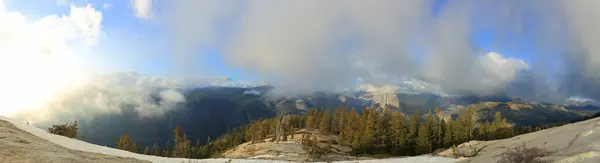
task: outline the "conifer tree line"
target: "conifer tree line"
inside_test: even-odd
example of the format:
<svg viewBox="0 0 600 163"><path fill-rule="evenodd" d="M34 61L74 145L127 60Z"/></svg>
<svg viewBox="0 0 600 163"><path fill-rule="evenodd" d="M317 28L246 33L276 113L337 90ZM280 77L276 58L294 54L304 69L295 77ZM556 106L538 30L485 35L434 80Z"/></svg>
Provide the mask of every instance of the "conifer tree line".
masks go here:
<svg viewBox="0 0 600 163"><path fill-rule="evenodd" d="M523 126L511 127L507 120L503 118L500 112L496 112L492 121L476 124L474 111L470 109L453 120L440 118L440 109L438 108L423 114L418 111L414 115L407 116L400 112L388 110L384 111L366 108L359 110L339 108L335 109L310 109L306 115L290 115L260 119L234 129L214 140L209 137L202 144L199 139L193 143L185 134L179 125L173 131L174 136L171 142L167 142L165 147L160 147L156 143L149 147L138 147L129 136L123 134L116 144L116 148L138 153L167 157L194 158L202 158L217 157L222 153L243 143L248 142L254 143L265 141L275 142L280 141L285 141L296 136L299 130L317 131L321 134L337 135L336 144L351 147L353 155L374 154L389 154L399 156L411 156L430 153L437 149L451 147L472 140L491 140L507 138L517 135L536 131L565 124L565 123L548 124L537 126ZM316 142L316 138L305 131L301 138L302 143L313 147ZM308 148L309 152L322 149Z"/></svg>

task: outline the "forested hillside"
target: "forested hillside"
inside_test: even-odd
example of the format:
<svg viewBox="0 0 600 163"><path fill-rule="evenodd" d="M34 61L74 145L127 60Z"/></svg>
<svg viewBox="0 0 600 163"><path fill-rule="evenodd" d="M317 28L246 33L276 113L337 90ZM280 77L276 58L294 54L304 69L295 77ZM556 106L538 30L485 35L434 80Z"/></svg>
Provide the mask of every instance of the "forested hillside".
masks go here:
<svg viewBox="0 0 600 163"><path fill-rule="evenodd" d="M173 132L175 136L166 146L155 145L144 147L135 146L135 140L131 140L127 135L123 135L117 143L118 148L140 153L173 157L200 158L215 157L227 150L245 142L257 142L267 139L274 142L287 139L288 135L294 135L300 129L313 130L325 135L337 135L338 141L330 142L350 147L353 155L366 155L381 154L397 156L411 156L429 153L441 148L450 148L461 143L473 140L487 140L502 139L551 127L566 124L562 123L548 124L536 126L511 126L502 116L500 112L496 112L493 120L477 125L474 117L475 113L472 109L468 109L465 114L462 114L455 119L447 119L439 118L440 109L436 109L424 114L418 112L409 116L404 116L402 112L380 111L373 109L363 109L359 112L354 109L324 109L320 110L312 109L305 115L290 115L258 120L246 125L236 128L230 132L212 141L210 137L205 140L193 140L184 133L181 127L177 126ZM302 143L312 152L326 153L328 151L312 145L314 140L311 135L302 135Z"/></svg>

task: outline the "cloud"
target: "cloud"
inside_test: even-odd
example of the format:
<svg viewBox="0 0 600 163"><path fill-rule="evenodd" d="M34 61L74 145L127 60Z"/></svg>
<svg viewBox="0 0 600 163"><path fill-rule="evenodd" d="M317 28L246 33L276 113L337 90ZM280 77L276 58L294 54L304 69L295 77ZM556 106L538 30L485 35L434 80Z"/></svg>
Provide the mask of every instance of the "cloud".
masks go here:
<svg viewBox="0 0 600 163"><path fill-rule="evenodd" d="M16 117L31 122L46 124L51 124L57 121L75 119L84 120L89 120L102 115L111 115L134 111L141 118L151 118L160 117L166 113L175 109L179 109L179 106L186 103L186 99L184 95L189 88L194 88L214 86L225 87L253 87L256 85L250 85L233 81L229 79L211 78L172 78L143 75L132 71L130 72L121 72L105 74L96 74L88 76L86 82L81 85L69 88L67 91L55 93L53 99L45 102L41 108L33 110L25 110L16 113ZM260 95L260 92L251 90L243 93L250 94Z"/></svg>
<svg viewBox="0 0 600 163"><path fill-rule="evenodd" d="M450 90L485 91L484 87L504 86L523 67L511 68L518 65L517 59L505 59L498 55L493 57L471 45L471 25L469 15L482 11L464 4L466 0L451 4L443 10L441 16L433 16L431 7L435 1L430 0L388 1L366 2L355 0L347 1L304 1L300 3L273 1L264 1L244 3L232 3L235 1L183 1L172 5L166 17L175 34L175 57L185 63L195 56L191 49L204 46L218 47L229 65L242 68L249 72L267 79L279 87L294 92L321 90L339 90L352 86L355 79L360 78L367 82L387 83L406 77L416 77L423 80L436 82ZM485 80L488 84L477 84ZM490 16L498 17L491 12Z"/></svg>
<svg viewBox="0 0 600 163"><path fill-rule="evenodd" d="M478 60L480 68L485 75L490 75L487 77L483 77L484 83L488 81L501 81L501 83L505 83L511 81L513 81L516 77L516 75L519 71L527 69L530 66L522 60L513 58L505 58L499 54L494 52L491 52L486 55L478 57Z"/></svg>
<svg viewBox="0 0 600 163"><path fill-rule="evenodd" d="M31 21L20 12L8 11L0 0L0 74L4 75L0 85L0 98L11 99L3 103L0 114L4 115L13 113L18 110L39 108L46 102L53 98L54 94L78 84L85 66L79 61L83 54L77 53L82 49L95 44L102 31L101 29L102 13L89 6L71 6L69 14L60 16L56 15L50 15Z"/></svg>
<svg viewBox="0 0 600 163"><path fill-rule="evenodd" d="M143 19L149 19L152 15L152 0L132 0L132 7L134 11L136 17Z"/></svg>
<svg viewBox="0 0 600 163"><path fill-rule="evenodd" d="M594 46L600 38L600 22L592 18L600 15L600 3L593 1L526 1L510 0L499 2L491 0L464 0L448 1L420 0L363 2L358 0L335 1L320 1L312 0L300 2L260 1L247 2L207 0L209 1L196 1L167 2L165 19L174 34L174 56L180 65L194 65L190 61L197 56L197 47L215 47L219 49L228 65L245 70L290 91L335 90L353 85L353 81L358 78L370 83L390 83L410 77L440 85L442 90L449 92L493 93L514 90L515 83L529 83L529 88L538 88L525 94L531 97L552 99L578 95L600 98L600 82L600 48ZM484 46L477 37L481 35L489 37ZM534 83L524 82L533 78L538 79Z"/></svg>
<svg viewBox="0 0 600 163"><path fill-rule="evenodd" d="M419 24L419 17L426 14L420 11L426 6L424 1L381 1L393 3L371 3L372 9L360 8L366 4L361 1L312 1L294 2L264 1L248 3L234 3L238 1L182 1L170 7L169 19L176 37L175 44L175 56L184 62L191 60L191 49L204 45L220 47L229 65L239 67L260 76L283 88L293 91L338 90L352 84L357 75L375 75L352 63L360 62L362 66L378 71L390 73L410 71L396 68L411 68L410 61L404 58L411 58L412 54L405 53L406 47L402 45L407 34L412 30L418 30L417 26L411 24ZM354 38L368 40L365 44L357 49L346 49L347 45L341 40ZM397 21L388 21L396 17L391 15L404 15ZM384 16L378 20L369 18L380 15ZM399 21L406 21L411 23L403 23ZM225 28L221 25L231 25Z"/></svg>
<svg viewBox="0 0 600 163"><path fill-rule="evenodd" d="M49 124L54 121L68 119L92 119L96 116L101 115L119 114L130 109L138 114L140 118L155 117L160 116L169 111L175 109L178 104L185 103L186 100L179 88L176 80L170 80L166 79L160 80L154 77L146 76L142 76L133 72L124 72L90 76L89 81L80 86L72 88L65 92L55 94L55 98L45 104L42 108L35 110L25 110L17 113L16 116L30 122Z"/></svg>

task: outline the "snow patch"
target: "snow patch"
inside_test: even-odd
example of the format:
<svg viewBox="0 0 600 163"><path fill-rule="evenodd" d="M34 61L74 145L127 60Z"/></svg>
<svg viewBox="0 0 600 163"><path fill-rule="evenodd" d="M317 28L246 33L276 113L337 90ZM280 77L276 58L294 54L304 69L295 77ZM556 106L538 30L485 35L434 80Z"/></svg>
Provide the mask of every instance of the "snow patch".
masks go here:
<svg viewBox="0 0 600 163"><path fill-rule="evenodd" d="M261 92L256 90L248 90L243 93L246 94L247 94L259 96L261 95Z"/></svg>

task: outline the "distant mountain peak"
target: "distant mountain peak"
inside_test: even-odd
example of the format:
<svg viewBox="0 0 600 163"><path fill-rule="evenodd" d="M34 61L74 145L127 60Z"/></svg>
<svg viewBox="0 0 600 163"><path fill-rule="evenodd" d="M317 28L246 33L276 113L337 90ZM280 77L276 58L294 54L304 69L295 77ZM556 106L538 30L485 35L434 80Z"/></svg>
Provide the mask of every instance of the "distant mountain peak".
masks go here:
<svg viewBox="0 0 600 163"><path fill-rule="evenodd" d="M368 83L360 84L358 90L367 92L376 93L393 93L416 94L420 94L424 93L428 94L432 94L445 97L452 96L442 90L441 86L424 81L413 78L406 78L400 82L393 84L372 84Z"/></svg>

